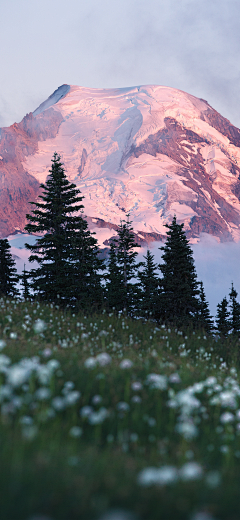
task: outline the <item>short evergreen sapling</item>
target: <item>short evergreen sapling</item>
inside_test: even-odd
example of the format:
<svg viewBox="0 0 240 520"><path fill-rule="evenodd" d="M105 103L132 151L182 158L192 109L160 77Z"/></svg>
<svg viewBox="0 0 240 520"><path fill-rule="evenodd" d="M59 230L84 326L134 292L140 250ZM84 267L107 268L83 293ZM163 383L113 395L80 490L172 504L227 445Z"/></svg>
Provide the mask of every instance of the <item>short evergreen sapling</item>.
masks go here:
<svg viewBox="0 0 240 520"><path fill-rule="evenodd" d="M9 296L14 297L19 296L19 292L16 286L19 280L19 276L17 275L17 271L15 262L10 252L11 247L7 239L0 239L0 296Z"/></svg>
<svg viewBox="0 0 240 520"><path fill-rule="evenodd" d="M231 328L231 324L229 319L230 313L228 310L228 302L226 297L225 296L218 306L217 304L216 329L222 337L227 337Z"/></svg>
<svg viewBox="0 0 240 520"><path fill-rule="evenodd" d="M127 220L122 220L119 227L117 237L113 241L110 251L110 257L108 265L108 272L106 276L106 296L109 303L113 301L113 294L116 290L116 296L114 297L114 301L117 302L117 306L118 310L122 310L126 309L127 314L133 314L135 309L138 307L139 291L136 283L133 283L133 278L137 276L137 269L136 258L138 253L133 249L140 246L135 241L133 230L131 226L132 223L129 219L129 214L127 214Z"/></svg>
<svg viewBox="0 0 240 520"><path fill-rule="evenodd" d="M186 325L196 325L198 320L199 306L199 299L198 301L199 292L196 272L194 264L193 253L183 230L184 224L177 224L176 219L175 215L171 224L165 226L168 227L166 244L159 249L163 251L162 258L163 263L158 266L163 276L161 280L163 291L161 296L162 306L162 317L165 321L174 323L179 326Z"/></svg>
<svg viewBox="0 0 240 520"><path fill-rule="evenodd" d="M95 269L98 265L96 240L87 229L87 222L83 219L82 212L84 207L81 203L84 197L80 195L80 191L75 184L69 182L67 178L59 155L55 152L52 161L52 167L49 171L50 174L45 184L40 184L44 194L39 196L42 202L31 203L36 207L31 215L27 215L28 223L25 228L28 233L42 234L34 245L26 244L26 248L32 252L29 262L37 261L39 268L30 270L31 286L38 299L45 301L57 303L61 305L76 305L76 301L86 304L87 289L87 279L91 284L96 273Z"/></svg>
<svg viewBox="0 0 240 520"><path fill-rule="evenodd" d="M158 266L154 262L154 256L148 249L145 257L144 255L145 262L140 262L137 267L143 267L142 271L138 270L138 277L140 281L141 296L141 300L139 304L139 311L141 316L150 317L154 319L158 319L161 314L159 307L160 280L159 276L156 272Z"/></svg>

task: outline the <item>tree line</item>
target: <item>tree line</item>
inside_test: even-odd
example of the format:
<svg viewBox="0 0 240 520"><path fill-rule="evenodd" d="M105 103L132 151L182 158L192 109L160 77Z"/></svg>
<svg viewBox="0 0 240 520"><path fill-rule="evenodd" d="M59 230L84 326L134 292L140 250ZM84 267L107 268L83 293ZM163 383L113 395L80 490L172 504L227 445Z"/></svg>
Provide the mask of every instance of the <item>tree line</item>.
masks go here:
<svg viewBox="0 0 240 520"><path fill-rule="evenodd" d="M216 327L210 313L202 282L198 281L192 251L185 234L183 224L177 224L175 215L171 224L167 226L167 236L165 244L159 248L162 252L161 264L155 263L153 254L148 250L143 262L137 262L137 254L136 248L140 247L136 242L129 214L126 220L121 221L116 237L111 240L107 262L100 259L100 251L94 234L88 228L88 224L83 214L84 207L82 203L83 197L76 185L68 181L59 155L54 153L52 164L46 183L39 185L43 193L39 196L40 202L30 202L34 207L32 213L26 215L28 222L25 229L28 233L37 235L35 245L26 243L25 246L31 253L28 261L37 263L38 267L28 271L24 270L19 276L10 251L10 245L7 239L0 239L0 296L18 297L20 294L17 285L21 280L23 298L36 300L80 311L98 312L104 309L108 311L123 312L130 317L150 319L160 323L173 324L180 327L200 328L211 334L215 329L223 336L240 334L240 305L237 301L237 293L232 284L229 303L225 297L217 307Z"/></svg>

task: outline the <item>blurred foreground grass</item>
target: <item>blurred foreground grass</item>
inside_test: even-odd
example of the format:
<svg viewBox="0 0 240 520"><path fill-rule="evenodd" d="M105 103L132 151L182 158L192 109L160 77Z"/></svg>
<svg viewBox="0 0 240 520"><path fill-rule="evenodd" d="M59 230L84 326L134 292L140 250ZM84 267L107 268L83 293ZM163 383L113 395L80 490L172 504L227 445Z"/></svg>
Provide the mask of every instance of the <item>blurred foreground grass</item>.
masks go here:
<svg viewBox="0 0 240 520"><path fill-rule="evenodd" d="M235 341L223 341L205 337L202 333L184 333L139 320L132 321L121 316L108 315L86 316L75 316L57 309L33 303L0 300L0 468L0 520L169 520L204 520L219 519L233 520L240 518L240 412L239 343Z"/></svg>

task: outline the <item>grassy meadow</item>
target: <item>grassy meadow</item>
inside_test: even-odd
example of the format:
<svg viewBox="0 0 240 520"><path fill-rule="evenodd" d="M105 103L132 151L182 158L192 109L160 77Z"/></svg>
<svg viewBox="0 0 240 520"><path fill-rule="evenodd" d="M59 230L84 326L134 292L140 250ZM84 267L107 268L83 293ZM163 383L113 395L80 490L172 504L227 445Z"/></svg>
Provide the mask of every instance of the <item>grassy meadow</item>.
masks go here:
<svg viewBox="0 0 240 520"><path fill-rule="evenodd" d="M203 520L237 520L240 516L240 380L238 350L240 343L205 337L204 333L182 332L140 320L133 321L121 315L105 314L92 316L74 315L56 308L36 303L0 300L0 468L0 520Z"/></svg>

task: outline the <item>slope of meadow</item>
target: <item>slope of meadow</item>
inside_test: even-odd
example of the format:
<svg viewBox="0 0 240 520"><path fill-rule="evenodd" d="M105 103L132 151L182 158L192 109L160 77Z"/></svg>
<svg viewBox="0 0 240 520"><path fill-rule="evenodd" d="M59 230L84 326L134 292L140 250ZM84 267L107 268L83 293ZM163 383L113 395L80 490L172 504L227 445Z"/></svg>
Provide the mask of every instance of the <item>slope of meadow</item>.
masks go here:
<svg viewBox="0 0 240 520"><path fill-rule="evenodd" d="M121 315L75 316L58 309L36 303L1 300L0 327L0 401L1 405L0 426L0 496L0 516L2 520L78 520L134 520L166 520L171 518L185 520L238 519L240 514L239 495L240 473L240 380L238 366L238 343L223 342L200 334L167 329L150 322L132 321Z"/></svg>

